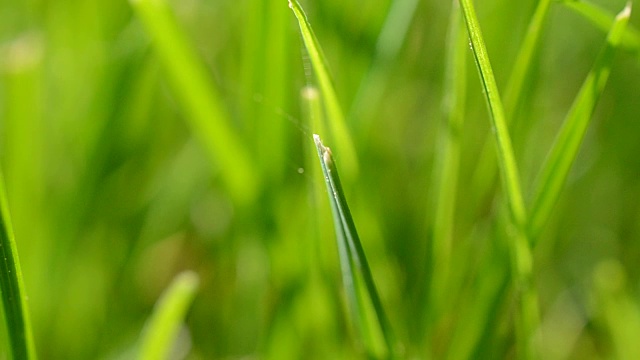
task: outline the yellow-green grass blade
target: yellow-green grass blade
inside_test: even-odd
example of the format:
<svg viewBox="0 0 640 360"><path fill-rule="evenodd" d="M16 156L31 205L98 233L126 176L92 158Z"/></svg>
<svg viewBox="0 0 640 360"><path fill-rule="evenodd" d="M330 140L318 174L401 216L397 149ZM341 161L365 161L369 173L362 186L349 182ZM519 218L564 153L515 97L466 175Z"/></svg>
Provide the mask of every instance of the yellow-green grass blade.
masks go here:
<svg viewBox="0 0 640 360"><path fill-rule="evenodd" d="M631 13L631 3L629 2L623 11L619 13L609 32L604 48L601 52L583 84L569 112L550 152L542 168L532 202L532 208L528 228L530 236L535 239L550 216L563 188L572 165L576 158L581 144L598 100L604 89L609 75L616 50L622 39Z"/></svg>
<svg viewBox="0 0 640 360"><path fill-rule="evenodd" d="M199 277L194 272L186 271L177 276L161 296L155 306L154 312L148 321L141 337L139 359L144 360L156 360L167 359L177 336L181 325L197 291L199 286Z"/></svg>
<svg viewBox="0 0 640 360"><path fill-rule="evenodd" d="M344 194L331 149L323 145L319 136L313 135L326 185L333 214L344 284L347 294L350 310L360 334L370 356L379 357L396 357L396 344L373 279L369 266ZM373 308L376 323L371 324L371 318L366 307L369 303ZM378 340L381 334L383 343Z"/></svg>
<svg viewBox="0 0 640 360"><path fill-rule="evenodd" d="M536 291L533 285L532 274L533 260L525 228L527 218L520 183L517 166L502 104L473 4L471 0L459 0L461 5L475 60L488 106L497 148L498 162L502 180L502 184L505 191L514 235L509 243L509 247L514 285L517 293L519 310L515 320L516 324L518 354L520 358L534 358L533 335L538 327L538 318L539 314Z"/></svg>
<svg viewBox="0 0 640 360"><path fill-rule="evenodd" d="M462 20L457 0L453 0L452 5L449 28L445 75L445 87L443 103L443 117L440 127L438 149L436 153L434 176L435 192L436 196L435 213L433 221L433 233L430 256L431 278L431 289L429 293L432 300L428 303L430 313L439 313L447 292L447 281L451 259L451 253L456 197L461 149L461 142L460 138L462 133L465 113L466 91L468 41Z"/></svg>
<svg viewBox="0 0 640 360"><path fill-rule="evenodd" d="M154 42L155 48L169 76L174 93L181 102L194 135L200 142L212 160L220 167L223 180L234 199L241 203L250 203L257 195L259 186L257 172L248 151L238 135L234 130L217 91L204 64L177 21L172 10L165 0L131 0L132 5Z"/></svg>
<svg viewBox="0 0 640 360"><path fill-rule="evenodd" d="M598 6L587 1L577 0L562 1L565 6L579 14L591 22L597 27L607 33L611 28L616 20L616 16L608 11ZM629 24L621 38L620 47L628 51L637 52L640 48L640 32Z"/></svg>
<svg viewBox="0 0 640 360"><path fill-rule="evenodd" d="M7 331L9 338L10 354L14 360L23 360L36 359L35 348L32 333L26 293L19 261L17 247L14 237L6 196L3 177L0 172L0 294L2 301Z"/></svg>
<svg viewBox="0 0 640 360"><path fill-rule="evenodd" d="M303 41L308 52L311 63L318 82L319 87L326 110L326 116L332 140L336 143L336 147L339 151L349 181L353 180L357 176L359 169L357 157L354 144L349 132L344 114L340 105L338 99L328 68L327 62L317 39L311 27L305 14L297 0L289 0L289 6L293 11L299 25Z"/></svg>

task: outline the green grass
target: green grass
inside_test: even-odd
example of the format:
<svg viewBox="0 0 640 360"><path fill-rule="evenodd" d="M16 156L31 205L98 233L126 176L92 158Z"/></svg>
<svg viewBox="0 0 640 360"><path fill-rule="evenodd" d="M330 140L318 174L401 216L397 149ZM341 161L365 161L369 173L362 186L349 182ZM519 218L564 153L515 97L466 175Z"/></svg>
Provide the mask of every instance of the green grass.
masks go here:
<svg viewBox="0 0 640 360"><path fill-rule="evenodd" d="M0 312L4 315L9 342L8 346L12 359L36 359L36 355L31 328L27 297L11 222L4 186L4 180L0 172L0 259L1 263L0 270L0 292L3 307Z"/></svg>
<svg viewBox="0 0 640 360"><path fill-rule="evenodd" d="M388 357L396 358L395 342L368 264L367 259L346 200L333 156L330 148L323 145L319 136L314 134L314 140L330 200L339 252L343 281L347 295L351 314L369 355L376 358ZM370 323L367 312L367 304L372 304L376 320L374 324ZM377 332L381 333L385 345L379 343Z"/></svg>
<svg viewBox="0 0 640 360"><path fill-rule="evenodd" d="M224 359L348 359L371 358L432 359L506 358L573 359L637 358L639 352L636 339L640 326L640 241L640 159L637 89L640 84L638 20L622 0L600 1L501 0L267 1L100 0L79 2L0 1L0 165L6 179L1 256L0 358L87 359L149 358Z"/></svg>
<svg viewBox="0 0 640 360"><path fill-rule="evenodd" d="M199 280L197 275L192 272L183 272L177 276L163 294L156 304L153 315L149 320L146 325L141 339L140 350L138 358L146 360L163 359L170 357L172 348L176 346L176 338L180 329L181 324L197 290Z"/></svg>

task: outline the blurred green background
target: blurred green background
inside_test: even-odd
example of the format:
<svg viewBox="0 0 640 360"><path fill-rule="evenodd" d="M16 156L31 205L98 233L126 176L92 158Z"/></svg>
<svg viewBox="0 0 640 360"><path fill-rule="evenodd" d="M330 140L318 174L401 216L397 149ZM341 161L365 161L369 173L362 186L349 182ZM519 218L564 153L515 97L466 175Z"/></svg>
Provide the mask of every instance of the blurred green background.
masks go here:
<svg viewBox="0 0 640 360"><path fill-rule="evenodd" d="M202 284L179 337L175 358L208 359L358 358L364 355L350 324L343 297L339 264L326 198L313 198L311 187L324 182L307 156L313 131L302 90L314 82L295 19L285 0L172 0L169 7L207 70L203 81L214 88L225 117L251 160L258 191L248 202L230 192L223 176L240 170L214 159L189 119L194 115L183 104L184 92L174 83L146 28L126 0L0 0L0 155L29 301L38 355L43 359L128 359L158 296L180 270L195 270ZM490 124L477 75L469 55L468 90L451 260L459 290L451 298L441 320L426 330L424 319L428 245L433 221L432 173L442 112L446 38L451 2L436 0L410 1L309 0L302 3L327 58L360 160L360 173L345 189L387 313L408 358L444 358L455 344L471 343L468 356L499 358L513 357L513 299L505 285L508 268L497 212L501 199L499 186L480 199L470 184ZM541 351L544 359L634 358L640 334L640 65L637 51L620 51L565 190L535 250L535 274L542 312ZM605 39L605 33L562 4L553 3L536 58L514 141L526 198L565 115ZM504 87L536 1L485 0L475 3L498 84ZM380 32L395 5L405 15L389 25L402 32L390 47L378 47ZM624 0L592 1L614 14L624 8ZM485 320L467 317L467 311L486 307ZM481 335L465 333L465 324L477 321ZM637 15L630 20L638 28Z"/></svg>

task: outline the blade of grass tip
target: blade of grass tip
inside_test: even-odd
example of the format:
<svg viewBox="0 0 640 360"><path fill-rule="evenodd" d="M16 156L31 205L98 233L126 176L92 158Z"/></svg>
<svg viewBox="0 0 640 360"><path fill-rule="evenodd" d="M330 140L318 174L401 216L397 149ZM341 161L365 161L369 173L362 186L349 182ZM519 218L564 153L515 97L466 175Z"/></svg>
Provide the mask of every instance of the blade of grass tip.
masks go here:
<svg viewBox="0 0 640 360"><path fill-rule="evenodd" d="M164 292L156 304L152 315L145 326L140 341L140 346L139 359L144 360L156 360L167 359L177 336L180 326L184 319L186 313L191 304L199 286L199 278L196 273L190 271L186 271L177 275L170 285Z"/></svg>
<svg viewBox="0 0 640 360"><path fill-rule="evenodd" d="M227 114L203 62L199 59L195 49L189 42L186 35L174 15L166 0L129 0L133 8L148 32L153 37L156 50L170 78L174 92L183 105L194 136L201 142L208 154L220 167L223 180L234 198L242 204L250 203L257 195L259 186L254 166L246 148L232 128Z"/></svg>
<svg viewBox="0 0 640 360"><path fill-rule="evenodd" d="M377 321L385 343L385 347L389 357L395 358L397 354L395 340L388 320L386 316L379 296L361 243L342 188L331 150L323 145L319 136L314 134L314 139L328 191L330 201L333 211L340 255L348 258L341 259L341 263L352 263L355 268L351 268L350 278L345 279L352 287L355 283L356 275L360 276L364 284L368 297L373 307ZM357 303L351 307L359 310L360 314L354 313L353 315L364 319L363 310ZM362 334L366 336L374 337L370 334Z"/></svg>
<svg viewBox="0 0 640 360"><path fill-rule="evenodd" d="M466 81L467 73L466 68L468 43L457 0L453 0L450 19L445 75L445 85L443 105L443 120L440 130L439 143L438 148L443 150L436 152L436 166L434 183L437 187L437 191L435 217L433 221L433 234L430 261L432 270L431 291L431 313L439 313L446 294L446 287L449 270L451 246L455 213L456 191L458 180L458 170L460 158L460 135L463 127L467 85Z"/></svg>
<svg viewBox="0 0 640 360"><path fill-rule="evenodd" d="M609 32L605 45L583 84L570 110L550 152L542 168L532 203L532 208L528 230L531 237L535 239L550 216L568 176L571 167L577 156L581 144L598 100L604 89L609 75L616 50L622 38L631 13L631 2L628 2L623 11L619 13Z"/></svg>
<svg viewBox="0 0 640 360"><path fill-rule="evenodd" d="M460 0L460 4L467 28L474 56L487 102L497 147L497 157L503 185L506 193L511 222L514 226L515 233L509 246L514 285L519 299L519 312L516 318L517 347L520 358L534 358L533 335L538 327L539 315L536 292L532 277L533 260L525 227L526 216L517 167L503 109L498 90L474 8L471 0Z"/></svg>
<svg viewBox="0 0 640 360"><path fill-rule="evenodd" d="M0 172L0 293L2 300L12 359L21 360L36 359L35 347L34 345L27 302L27 298L15 241L9 213L3 177Z"/></svg>
<svg viewBox="0 0 640 360"><path fill-rule="evenodd" d="M572 165L576 158L594 110L607 82L616 50L622 38L631 13L631 2L628 2L626 7L618 15L609 32L606 43L584 83L572 105L553 146L542 168L533 199L529 228L529 234L535 240L551 215L554 206L557 202Z"/></svg>
<svg viewBox="0 0 640 360"><path fill-rule="evenodd" d="M596 5L586 1L571 0L562 2L565 6L584 17L604 32L608 32L616 20L616 15L612 14L606 10ZM628 25L622 37L620 44L621 47L628 51L637 52L640 50L640 32L630 25Z"/></svg>
<svg viewBox="0 0 640 360"><path fill-rule="evenodd" d="M345 117L339 103L337 95L328 70L328 66L322 50L305 14L297 0L289 0L289 6L292 10L298 22L303 40L318 82L327 113L328 124L333 139L336 143L341 155L349 181L354 180L359 171L358 160L354 145L347 126Z"/></svg>

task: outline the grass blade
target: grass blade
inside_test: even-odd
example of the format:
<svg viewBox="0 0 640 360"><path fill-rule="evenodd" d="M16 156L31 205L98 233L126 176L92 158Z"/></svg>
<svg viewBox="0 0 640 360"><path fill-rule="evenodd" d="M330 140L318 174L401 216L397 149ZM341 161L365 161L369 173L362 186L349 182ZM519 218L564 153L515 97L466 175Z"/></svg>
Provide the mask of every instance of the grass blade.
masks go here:
<svg viewBox="0 0 640 360"><path fill-rule="evenodd" d="M139 355L139 359L146 360L154 360L167 359L170 351L186 313L197 291L199 284L199 277L193 272L187 271L178 275L172 282L162 295L156 304L153 314L146 325L141 340L141 347Z"/></svg>
<svg viewBox="0 0 640 360"><path fill-rule="evenodd" d="M364 301L369 300L373 307L378 327L384 340L384 350L387 357L395 357L396 352L394 340L389 323L384 311L362 246L343 191L331 150L323 145L318 135L313 135L328 191L334 219L341 265L343 272L343 280L348 295L349 305L365 343L369 346L370 355L377 354L381 344L372 344L372 340L376 337L373 329L368 328L367 316ZM366 297L359 291L358 284L359 279L363 282L366 293Z"/></svg>
<svg viewBox="0 0 640 360"><path fill-rule="evenodd" d="M154 40L155 48L167 71L175 94L183 105L194 136L201 142L207 153L221 169L223 180L234 198L241 203L247 203L256 198L259 186L252 161L245 147L230 125L230 121L217 92L210 79L209 73L177 21L171 9L165 0L131 0L131 4L147 30Z"/></svg>
<svg viewBox="0 0 640 360"><path fill-rule="evenodd" d="M519 114L518 109L522 104L527 86L532 62L539 43L543 33L543 26L549 12L551 0L539 0L535 11L528 26L526 34L521 45L512 70L509 79L505 92L505 103L504 105L507 123L512 130ZM478 166L475 171L473 179L475 198L474 203L478 204L482 204L486 196L493 187L495 182L496 164L496 160L494 155L486 141L481 151Z"/></svg>
<svg viewBox="0 0 640 360"><path fill-rule="evenodd" d="M505 111L508 117L507 121L514 116L517 108L522 99L526 82L537 47L543 32L543 26L549 12L551 0L539 0L535 11L527 28L527 32L520 48L514 64L514 67L511 72L505 93Z"/></svg>
<svg viewBox="0 0 640 360"><path fill-rule="evenodd" d="M516 317L517 347L520 358L535 358L532 341L534 333L538 327L539 319L539 314L536 291L532 283L532 274L533 260L525 228L526 214L519 178L518 171L502 104L475 11L471 0L459 0L462 9L474 56L487 102L497 147L497 155L502 181L506 194L510 217L515 229L515 234L509 244L511 263L511 269L519 303L519 312Z"/></svg>
<svg viewBox="0 0 640 360"><path fill-rule="evenodd" d="M615 51L622 39L631 13L631 2L629 2L623 11L619 13L609 32L605 46L587 77L568 114L561 130L547 159L544 163L532 203L532 209L529 226L529 233L533 239L537 236L550 216L553 208L559 197L572 165L575 160L597 102L605 87L611 68Z"/></svg>
<svg viewBox="0 0 640 360"><path fill-rule="evenodd" d="M10 347L10 351L14 360L36 359L36 357L24 284L18 256L18 252L13 233L2 174L0 174L0 293L2 300Z"/></svg>
<svg viewBox="0 0 640 360"><path fill-rule="evenodd" d="M460 0L474 56L487 102L495 137L501 174L508 201L509 209L514 222L518 226L523 226L526 217L524 204L516 162L507 126L505 114L484 42L474 9L470 0Z"/></svg>
<svg viewBox="0 0 640 360"><path fill-rule="evenodd" d="M445 86L443 105L444 120L439 130L440 134L437 148L442 150L436 152L434 179L436 199L435 216L433 223L433 234L430 261L432 270L430 295L432 299L430 313L439 313L446 290L447 277L449 276L449 268L454 219L460 157L461 149L460 139L464 120L464 112L467 86L466 81L467 73L466 69L468 42L457 1L454 0L452 5L448 39L448 49L446 57Z"/></svg>
<svg viewBox="0 0 640 360"><path fill-rule="evenodd" d="M563 1L563 4L593 23L597 27L607 33L612 27L616 20L616 16L594 4L584 1L573 0L569 1ZM640 32L629 25L624 32L619 45L626 50L636 52L640 49Z"/></svg>
<svg viewBox="0 0 640 360"><path fill-rule="evenodd" d="M329 128L333 139L337 145L344 163L347 174L349 180L354 179L359 170L357 156L353 142L348 130L344 114L338 100L336 92L329 73L327 63L321 48L309 23L305 14L297 0L289 0L289 6L293 11L298 22L304 43L309 55L314 72L318 81L319 87L326 110Z"/></svg>

